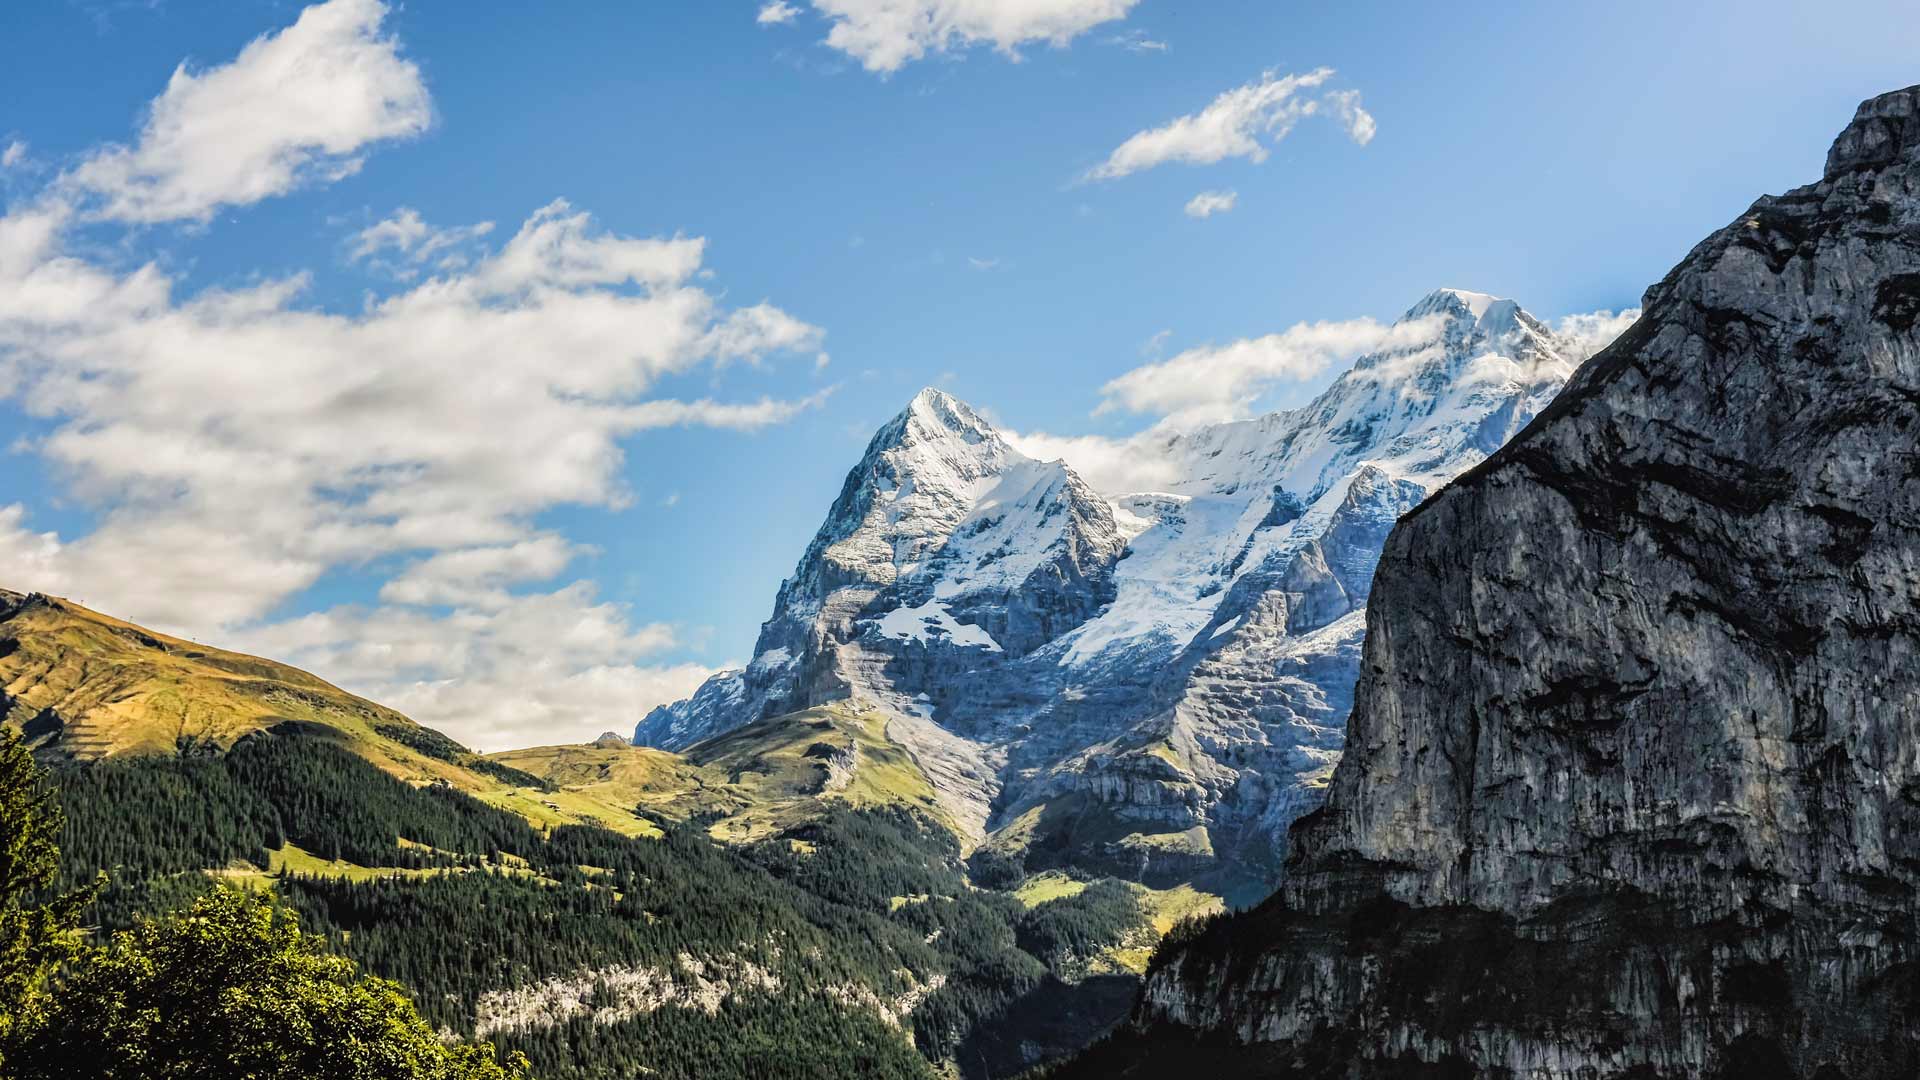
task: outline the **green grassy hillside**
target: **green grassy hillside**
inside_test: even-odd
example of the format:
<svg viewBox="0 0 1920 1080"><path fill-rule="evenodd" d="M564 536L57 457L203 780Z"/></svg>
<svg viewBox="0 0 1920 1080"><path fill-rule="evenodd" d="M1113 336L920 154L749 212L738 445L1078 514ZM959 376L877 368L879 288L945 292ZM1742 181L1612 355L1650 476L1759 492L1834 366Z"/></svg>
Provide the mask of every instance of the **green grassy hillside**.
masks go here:
<svg viewBox="0 0 1920 1080"><path fill-rule="evenodd" d="M589 823L632 835L659 835L657 824L634 813L635 800L606 788L552 790L542 778L475 754L443 734L297 668L160 634L56 597L0 592L0 722L21 729L42 762L84 764L145 756L208 756L226 753L247 736L288 725L307 725L387 774L413 785L448 787L516 814L541 828ZM660 805L675 806L672 769L663 769Z"/></svg>
<svg viewBox="0 0 1920 1080"><path fill-rule="evenodd" d="M113 882L88 917L103 930L176 906L223 881L243 884L290 908L368 970L405 984L434 1025L527 1052L545 1080L610 1080L614 1077L908 1077L1009 1075L1039 1059L1072 1050L1117 1020L1131 1001L1134 969L1152 940L1154 896L1118 882L1050 881L1020 896L975 886L957 834L911 755L887 738L881 714L845 703L759 722L676 755L605 741L479 756L433 730L291 667L160 635L56 598L0 592L0 719L27 732L66 809L62 876L71 884L105 870Z"/></svg>
<svg viewBox="0 0 1920 1080"><path fill-rule="evenodd" d="M52 754L83 762L121 755L224 750L244 736L291 719L326 724L356 738L392 772L451 777L461 774L406 744L430 738L403 715L345 692L308 673L284 665L159 634L56 597L0 592L0 702L5 722L24 728L43 759Z"/></svg>
<svg viewBox="0 0 1920 1080"><path fill-rule="evenodd" d="M491 754L485 760L540 778L552 789L544 798L564 807L618 806L657 823L693 819L705 822L714 838L733 843L758 842L839 807L894 807L914 811L955 831L935 797L932 785L909 753L886 737L884 715L853 703L837 703L749 724L676 754L603 740L592 744L539 747Z"/></svg>

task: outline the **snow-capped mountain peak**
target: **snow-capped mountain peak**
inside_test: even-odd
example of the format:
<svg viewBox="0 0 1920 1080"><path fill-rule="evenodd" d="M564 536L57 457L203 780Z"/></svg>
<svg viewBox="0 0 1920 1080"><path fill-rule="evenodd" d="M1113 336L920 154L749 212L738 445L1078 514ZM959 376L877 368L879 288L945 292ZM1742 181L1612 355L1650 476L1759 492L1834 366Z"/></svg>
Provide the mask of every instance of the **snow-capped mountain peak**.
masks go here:
<svg viewBox="0 0 1920 1080"><path fill-rule="evenodd" d="M1484 459L1549 402L1573 369L1573 352L1511 299L1443 288L1410 307L1379 351L1359 360L1305 407L1165 436L1155 447L1176 478L1160 492L1102 497L1063 462L1039 462L1017 450L971 407L936 388L922 391L876 434L780 596L747 669L718 676L689 701L654 712L635 739L673 749L760 717L855 696L897 717L888 732L937 772L953 818L992 844L993 831L1062 799L1091 800L1149 835L1207 830L1213 843L1271 856L1291 818L1313 805L1318 782L1339 752L1374 568L1391 524L1445 482ZM1148 876L1121 839L1083 856L1112 870Z"/></svg>
<svg viewBox="0 0 1920 1080"><path fill-rule="evenodd" d="M1497 305L1513 305L1512 301L1489 294L1449 287L1434 290L1410 308L1403 317L1403 321L1416 319L1433 314L1446 315L1463 312L1476 321Z"/></svg>
<svg viewBox="0 0 1920 1080"><path fill-rule="evenodd" d="M963 401L937 388L929 387L921 390L897 418L904 423L904 429L922 438L950 435L971 441L985 442L1000 439L999 433Z"/></svg>
<svg viewBox="0 0 1920 1080"><path fill-rule="evenodd" d="M903 411L882 427L847 480L841 496L816 539L819 555L836 568L828 591L856 580L881 588L914 571L939 548L1007 474L1035 464L1014 448L983 418L963 402L942 391L928 387L917 394ZM806 576L804 561L796 579Z"/></svg>

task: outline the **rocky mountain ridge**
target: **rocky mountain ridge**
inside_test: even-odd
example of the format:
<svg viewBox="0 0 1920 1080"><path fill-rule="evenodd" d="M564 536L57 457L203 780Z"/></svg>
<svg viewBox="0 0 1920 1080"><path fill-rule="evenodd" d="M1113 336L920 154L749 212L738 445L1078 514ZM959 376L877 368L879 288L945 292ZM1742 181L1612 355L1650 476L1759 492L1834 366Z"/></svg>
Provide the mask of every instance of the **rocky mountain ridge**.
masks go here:
<svg viewBox="0 0 1920 1080"><path fill-rule="evenodd" d="M635 730L637 743L679 749L765 716L850 697L889 712L888 735L913 753L972 842L1027 871L1062 861L1151 881L1183 878L1235 863L1270 876L1287 823L1313 805L1340 749L1374 563L1391 524L1449 478L1482 459L1549 402L1580 356L1511 300L1443 289L1414 305L1395 328L1393 348L1362 359L1307 407L1162 437L1151 449L1177 478L1164 491L1097 493L1065 463L1031 460L963 402L929 389L876 435L778 599L748 668L716 677L687 700L652 712Z"/></svg>
<svg viewBox="0 0 1920 1080"><path fill-rule="evenodd" d="M1158 959L1129 1035L1068 1075L1168 1075L1203 1061L1219 1075L1868 1078L1913 1076L1920 1067L1920 375L1920 86L1868 100L1834 144L1819 182L1759 202L1698 246L1647 295L1641 322L1577 373L1561 396L1506 447L1444 489L1395 528L1379 567L1349 742L1324 809L1299 824L1287 886L1262 908L1197 929Z"/></svg>

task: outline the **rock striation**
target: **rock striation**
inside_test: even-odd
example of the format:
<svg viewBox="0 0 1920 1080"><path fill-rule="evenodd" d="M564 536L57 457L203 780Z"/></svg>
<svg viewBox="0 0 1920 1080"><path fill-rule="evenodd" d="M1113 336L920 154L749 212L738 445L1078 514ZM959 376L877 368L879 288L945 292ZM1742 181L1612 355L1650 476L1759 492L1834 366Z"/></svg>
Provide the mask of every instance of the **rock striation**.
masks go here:
<svg viewBox="0 0 1920 1080"><path fill-rule="evenodd" d="M1155 963L1125 1052L1086 1073L1152 1075L1207 1060L1223 1075L1377 1076L1893 1078L1920 1075L1920 332L1920 86L1869 100L1835 143L1819 182L1758 203L1699 245L1646 296L1640 323L1578 370L1564 392L1505 448L1446 487L1394 528L1377 570L1347 748L1323 808L1299 822L1284 891L1258 909L1194 931Z"/></svg>

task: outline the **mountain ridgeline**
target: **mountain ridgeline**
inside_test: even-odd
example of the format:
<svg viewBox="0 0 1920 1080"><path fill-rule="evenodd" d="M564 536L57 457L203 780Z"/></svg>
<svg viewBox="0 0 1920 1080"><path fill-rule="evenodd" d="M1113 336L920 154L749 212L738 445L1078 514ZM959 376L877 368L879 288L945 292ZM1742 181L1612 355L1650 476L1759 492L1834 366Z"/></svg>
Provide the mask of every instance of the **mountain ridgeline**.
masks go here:
<svg viewBox="0 0 1920 1080"><path fill-rule="evenodd" d="M1510 444L1436 495L1395 529L1378 568L1348 746L1324 808L1299 823L1285 889L1258 909L1185 931L1160 952L1131 1027L1065 1075L1280 1075L1310 1077L1783 1077L1864 1080L1920 1074L1920 346L1920 86L1867 101L1834 144L1819 182L1755 203L1648 291L1639 325L1580 369L1561 396Z"/></svg>
<svg viewBox="0 0 1920 1080"><path fill-rule="evenodd" d="M635 730L636 743L677 750L770 716L849 699L886 715L886 735L914 755L987 879L1009 880L1060 865L1157 884L1203 879L1222 891L1258 896L1274 881L1288 824L1316 804L1342 745L1375 563L1392 523L1455 475L1481 462L1549 403L1582 355L1511 301L1441 289L1414 306L1393 330L1394 348L1362 359L1306 407L1154 438L1142 453L1154 461L1161 490L1097 492L1066 463L1032 460L965 403L928 389L876 434L778 598L748 667L716 676L690 698L650 713Z"/></svg>

